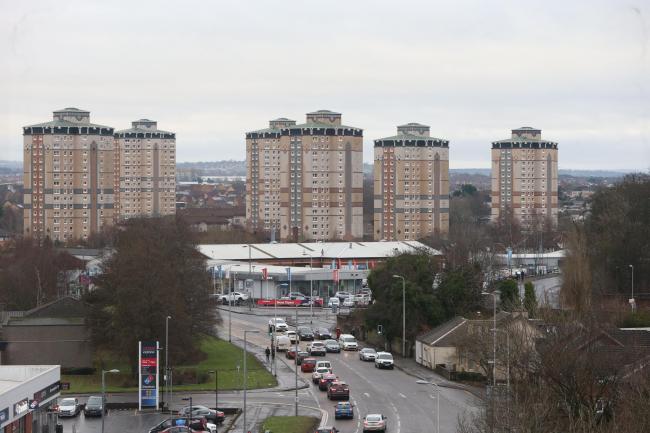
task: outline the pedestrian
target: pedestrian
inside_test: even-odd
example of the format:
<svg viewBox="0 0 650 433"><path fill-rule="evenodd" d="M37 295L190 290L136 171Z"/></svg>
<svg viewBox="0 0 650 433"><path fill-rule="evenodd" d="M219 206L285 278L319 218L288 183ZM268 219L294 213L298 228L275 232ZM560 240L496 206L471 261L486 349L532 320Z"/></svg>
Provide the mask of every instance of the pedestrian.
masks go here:
<svg viewBox="0 0 650 433"><path fill-rule="evenodd" d="M269 359L271 351L269 347L267 345L267 348L265 350L266 360L268 364L269 360Z"/></svg>
<svg viewBox="0 0 650 433"><path fill-rule="evenodd" d="M274 361L275 358L275 354L276 352L275 347L271 352L271 356Z"/></svg>

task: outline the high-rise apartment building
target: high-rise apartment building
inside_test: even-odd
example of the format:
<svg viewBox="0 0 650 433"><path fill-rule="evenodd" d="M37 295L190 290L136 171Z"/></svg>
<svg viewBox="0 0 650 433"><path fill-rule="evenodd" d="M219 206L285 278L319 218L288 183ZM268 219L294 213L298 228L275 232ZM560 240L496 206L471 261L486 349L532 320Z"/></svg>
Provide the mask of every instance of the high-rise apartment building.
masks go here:
<svg viewBox="0 0 650 433"><path fill-rule="evenodd" d="M159 130L156 121L141 119L132 122L132 128L115 132L115 201L116 211L119 219L126 219L134 217L161 216L175 214L175 133Z"/></svg>
<svg viewBox="0 0 650 433"><path fill-rule="evenodd" d="M40 238L49 237L54 240L65 241L75 239L84 239L113 222L115 177L114 172L114 145L113 128L90 123L90 113L76 108L68 108L54 112L52 121L23 127L24 156L24 235Z"/></svg>
<svg viewBox="0 0 650 433"><path fill-rule="evenodd" d="M414 240L433 235L445 236L449 229L449 141L438 138L430 137L430 127L417 123L410 123L397 127L397 135L380 139L374 141L374 240Z"/></svg>
<svg viewBox="0 0 650 433"><path fill-rule="evenodd" d="M279 232L281 240L326 240L335 239L350 240L362 238L363 138L363 131L359 128L342 125L340 114L325 109L306 114L306 123L298 124L292 120L282 118L271 121L268 128L246 133L247 173L247 191L246 202L247 222L250 229L259 232Z"/></svg>
<svg viewBox="0 0 650 433"><path fill-rule="evenodd" d="M558 143L542 140L541 130L529 127L513 129L511 138L492 142L492 173L491 212L492 220L496 221L509 211L521 223L523 228L531 228L540 223L550 220L553 224L557 224L558 206Z"/></svg>

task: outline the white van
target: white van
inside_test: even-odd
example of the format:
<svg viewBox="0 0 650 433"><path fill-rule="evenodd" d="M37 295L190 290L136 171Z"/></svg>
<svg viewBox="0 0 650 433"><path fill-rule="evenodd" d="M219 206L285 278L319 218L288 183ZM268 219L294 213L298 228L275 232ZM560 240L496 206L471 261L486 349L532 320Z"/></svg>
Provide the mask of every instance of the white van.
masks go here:
<svg viewBox="0 0 650 433"><path fill-rule="evenodd" d="M356 339L353 335L347 334L341 334L338 341L341 349L345 351L349 350L354 351L358 350L358 345Z"/></svg>
<svg viewBox="0 0 650 433"><path fill-rule="evenodd" d="M319 368L328 368L331 374L333 372L331 363L329 362L331 361L317 361L316 364L315 368L316 370Z"/></svg>
<svg viewBox="0 0 650 433"><path fill-rule="evenodd" d="M286 351L291 347L291 343L290 338L284 335L281 335L276 337L276 351L281 352Z"/></svg>

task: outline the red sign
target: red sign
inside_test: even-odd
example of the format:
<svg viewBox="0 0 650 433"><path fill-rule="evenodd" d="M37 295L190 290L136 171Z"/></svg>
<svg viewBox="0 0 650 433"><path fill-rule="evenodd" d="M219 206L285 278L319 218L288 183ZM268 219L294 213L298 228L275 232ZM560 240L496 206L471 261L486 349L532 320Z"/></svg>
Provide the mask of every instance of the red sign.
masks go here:
<svg viewBox="0 0 650 433"><path fill-rule="evenodd" d="M150 367L155 367L157 364L157 359L155 358L142 358L141 361L141 366Z"/></svg>
<svg viewBox="0 0 650 433"><path fill-rule="evenodd" d="M289 299L285 300L279 299L281 300L271 299L260 299L257 301L257 305L262 306L275 306L273 305L282 306L297 306L301 305L301 301L299 300L291 300Z"/></svg>

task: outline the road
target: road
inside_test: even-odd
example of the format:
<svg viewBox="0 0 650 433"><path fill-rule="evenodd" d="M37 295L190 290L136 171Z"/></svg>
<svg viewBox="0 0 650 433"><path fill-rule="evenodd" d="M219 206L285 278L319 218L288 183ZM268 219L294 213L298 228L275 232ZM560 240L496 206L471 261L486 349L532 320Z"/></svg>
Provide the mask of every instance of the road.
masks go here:
<svg viewBox="0 0 650 433"><path fill-rule="evenodd" d="M309 387L298 394L301 406L320 409L326 419L325 424L335 426L343 433L360 433L362 429L362 417L369 413L381 413L387 417L390 432L402 433L435 431L436 419L437 394L434 386L417 384L415 378L399 370L381 370L374 368L374 363L360 361L357 352L344 352L340 354L329 354L324 358L332 362L334 373L350 385L351 394L350 399L355 407L355 420L334 420L334 402L328 400L325 392L320 391L310 383L311 374L298 373L299 377L309 382ZM466 391L440 387L440 433L456 432L458 417L472 411L477 405L476 399ZM246 314L232 313L232 338L243 338L243 329L258 329L260 334L248 334L249 347L254 351L261 351L269 345L270 339L268 335L268 317ZM282 404L293 403L294 391L256 393L255 399L248 399L249 412L257 405L256 401L277 402ZM335 326L334 317L322 317L318 316L311 327L325 326L331 329ZM228 337L228 313L222 312L223 323L218 330L223 339ZM288 368L293 368L293 362L286 360L282 354L276 360ZM310 319L302 309L299 324L309 325ZM252 425L263 421L249 416L249 429L255 431ZM278 316L287 317L294 311L282 309Z"/></svg>
<svg viewBox="0 0 650 433"><path fill-rule="evenodd" d="M536 297L539 305L547 305L554 309L560 309L560 301L559 296L562 283L562 276L554 274L548 277L535 279L531 281L534 284ZM521 299L524 297L524 284L520 282L519 287Z"/></svg>

